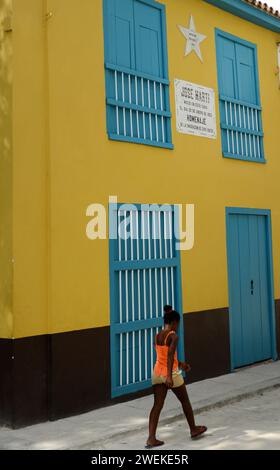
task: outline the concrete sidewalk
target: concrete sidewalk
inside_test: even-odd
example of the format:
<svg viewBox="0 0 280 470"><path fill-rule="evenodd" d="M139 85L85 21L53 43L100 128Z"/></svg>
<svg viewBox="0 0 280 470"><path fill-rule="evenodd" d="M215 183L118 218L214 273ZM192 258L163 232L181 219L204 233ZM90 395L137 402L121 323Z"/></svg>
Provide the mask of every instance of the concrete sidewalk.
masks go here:
<svg viewBox="0 0 280 470"><path fill-rule="evenodd" d="M147 428L148 414L152 405L153 399L151 395L136 400L101 409L85 414L53 422L49 422L18 430L12 430L5 428L0 428L0 449L23 449L28 450L55 449L84 449L97 448L105 440L114 440L114 436L124 435ZM206 411L214 407L220 407L232 402L238 401L244 398L259 394L266 390L271 390L280 386L280 361L250 367L228 375L191 384L188 389L192 404L196 414ZM165 406L161 416L161 424L168 424L182 416L181 408L174 395L170 392L167 398Z"/></svg>

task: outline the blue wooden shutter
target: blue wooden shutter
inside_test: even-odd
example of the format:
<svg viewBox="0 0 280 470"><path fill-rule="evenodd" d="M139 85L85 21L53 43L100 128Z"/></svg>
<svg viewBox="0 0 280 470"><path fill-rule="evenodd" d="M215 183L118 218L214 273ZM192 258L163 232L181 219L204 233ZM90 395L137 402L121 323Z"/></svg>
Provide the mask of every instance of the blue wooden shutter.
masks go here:
<svg viewBox="0 0 280 470"><path fill-rule="evenodd" d="M235 43L227 38L221 37L219 41L219 86L220 96L234 99L238 99L237 90L238 86L237 81L236 60L235 55ZM222 125L221 129L222 137L222 147L224 155L229 149L233 149L229 131L229 130L222 126L229 122L229 116L230 110L227 101L221 101L220 112L220 116Z"/></svg>
<svg viewBox="0 0 280 470"><path fill-rule="evenodd" d="M134 31L133 8L133 3L129 0L104 0L104 10L105 16L104 21L104 25L106 33L105 38L105 55L107 61L113 64L130 68L135 68L134 49Z"/></svg>
<svg viewBox="0 0 280 470"><path fill-rule="evenodd" d="M238 98L239 100L258 105L257 87L255 69L254 50L250 47L248 47L241 44L235 43L236 59L236 63L238 82Z"/></svg>
<svg viewBox="0 0 280 470"><path fill-rule="evenodd" d="M219 90L221 94L231 98L238 98L237 91L237 76L235 54L235 43L227 38L221 37L219 46L220 46L219 50L220 58L219 62L220 68L220 83Z"/></svg>
<svg viewBox="0 0 280 470"><path fill-rule="evenodd" d="M265 162L264 156L262 124L259 91L256 47L252 44L216 29L216 38L220 107L221 131L223 156L233 158L258 162Z"/></svg>
<svg viewBox="0 0 280 470"><path fill-rule="evenodd" d="M104 7L106 14L107 21L105 43L105 51L106 59L111 64L117 67L124 67L128 69L135 69L134 25L133 4L132 0L105 0ZM116 79L116 71L108 68L106 79L106 92L107 98L113 98L117 96L121 101L127 93L128 82L125 80L120 79L119 75ZM107 122L111 132L116 133L120 132L125 135L128 124L127 119L127 112L125 109L122 114L111 106L107 106Z"/></svg>
<svg viewBox="0 0 280 470"><path fill-rule="evenodd" d="M162 27L161 10L152 6L136 1L135 4L135 20L136 50L136 61L137 71L158 77L164 78L163 73L163 40Z"/></svg>
<svg viewBox="0 0 280 470"><path fill-rule="evenodd" d="M169 148L173 148L171 141L171 117L169 101L169 82L167 78L167 51L164 6L152 0L104 0L105 67L106 71L107 123L108 134L111 139L145 144Z"/></svg>

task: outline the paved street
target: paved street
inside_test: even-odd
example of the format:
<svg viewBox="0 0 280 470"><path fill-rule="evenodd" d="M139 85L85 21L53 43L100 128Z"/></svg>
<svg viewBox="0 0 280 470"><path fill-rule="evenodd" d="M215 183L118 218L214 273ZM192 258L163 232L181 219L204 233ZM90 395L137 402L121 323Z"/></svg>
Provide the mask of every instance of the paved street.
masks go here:
<svg viewBox="0 0 280 470"><path fill-rule="evenodd" d="M230 374L194 383L188 386L191 402L198 417L197 421L207 425L209 429L207 436L196 442L191 441L187 432L186 424L182 417L181 406L173 394L169 392L161 418L159 437L166 441L165 449L242 449L257 448L280 449L280 360L246 368ZM0 449L50 450L63 449L142 449L147 437L148 417L153 401L152 394L144 397L56 421L43 423L22 429L12 430L4 427L0 428Z"/></svg>
<svg viewBox="0 0 280 470"><path fill-rule="evenodd" d="M205 437L195 441L191 441L186 431L186 423L184 419L180 419L172 424L164 425L159 428L158 437L164 440L166 444L161 449L191 449L196 450L200 449L215 450L236 450L240 449L255 450L273 450L280 449L280 388L269 392L265 392L259 396L243 400L239 402L221 408L213 409L206 413L200 414L197 418L198 424L206 424L209 430ZM145 431L140 432L132 432L125 437L114 437L114 439L109 441L105 441L102 447L93 447L93 449L121 450L130 449L143 449L143 444L147 436Z"/></svg>

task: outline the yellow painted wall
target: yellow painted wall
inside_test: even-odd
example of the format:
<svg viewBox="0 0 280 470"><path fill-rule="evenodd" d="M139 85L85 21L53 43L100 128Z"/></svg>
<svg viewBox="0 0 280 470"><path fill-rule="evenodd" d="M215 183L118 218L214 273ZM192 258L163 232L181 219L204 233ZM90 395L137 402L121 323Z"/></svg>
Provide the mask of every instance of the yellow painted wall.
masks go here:
<svg viewBox="0 0 280 470"><path fill-rule="evenodd" d="M15 336L22 336L104 326L110 324L108 241L89 241L85 232L88 220L85 215L87 206L95 202L108 204L109 195L117 195L120 202L195 203L195 248L182 254L183 307L184 313L228 306L225 231L225 205L272 209L275 288L275 297L279 298L280 223L279 184L280 164L278 146L280 99L276 70L277 63L276 42L280 36L198 0L166 0L168 43L170 88L174 151L145 146L108 141L106 133L102 0L15 0L15 18L14 45L15 52L14 161L14 231L15 273L14 282ZM267 164L263 165L222 158L217 93L216 99L218 139L212 140L176 133L173 79L178 78L217 89L217 79L214 30L215 26L257 44ZM195 19L197 30L208 36L201 46L204 61L203 65L194 54L184 58L185 40L176 25L187 25L191 12ZM46 11L54 15L46 22L44 18Z"/></svg>
<svg viewBox="0 0 280 470"><path fill-rule="evenodd" d="M47 127L47 81L45 24L44 17L44 3L40 0L13 0L14 13L13 20L14 65L13 108L13 245L14 267L13 290L13 309L15 328L15 337L35 335L47 332L48 326L48 238L47 218L48 214L48 150Z"/></svg>
<svg viewBox="0 0 280 470"><path fill-rule="evenodd" d="M12 274L13 270L12 261L12 52L12 37L10 29L12 14L12 4L11 0L0 0L0 338L9 338L13 336L12 295Z"/></svg>

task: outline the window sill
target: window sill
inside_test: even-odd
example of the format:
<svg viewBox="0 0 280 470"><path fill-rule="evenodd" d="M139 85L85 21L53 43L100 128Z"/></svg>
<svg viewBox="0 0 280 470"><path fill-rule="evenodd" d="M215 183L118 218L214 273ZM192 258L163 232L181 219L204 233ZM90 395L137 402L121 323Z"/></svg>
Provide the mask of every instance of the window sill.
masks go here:
<svg viewBox="0 0 280 470"><path fill-rule="evenodd" d="M117 134L113 134L109 133L108 136L110 140L118 141L123 142L132 143L162 148L173 150L174 149L174 145L170 143L165 143L154 141L145 140L145 139L131 137L127 136L122 136Z"/></svg>
<svg viewBox="0 0 280 470"><path fill-rule="evenodd" d="M230 154L232 153L223 152L223 157L225 158L229 158L235 160L247 161L248 162L259 163L263 164L267 163L267 160L263 158L254 158L238 155Z"/></svg>

